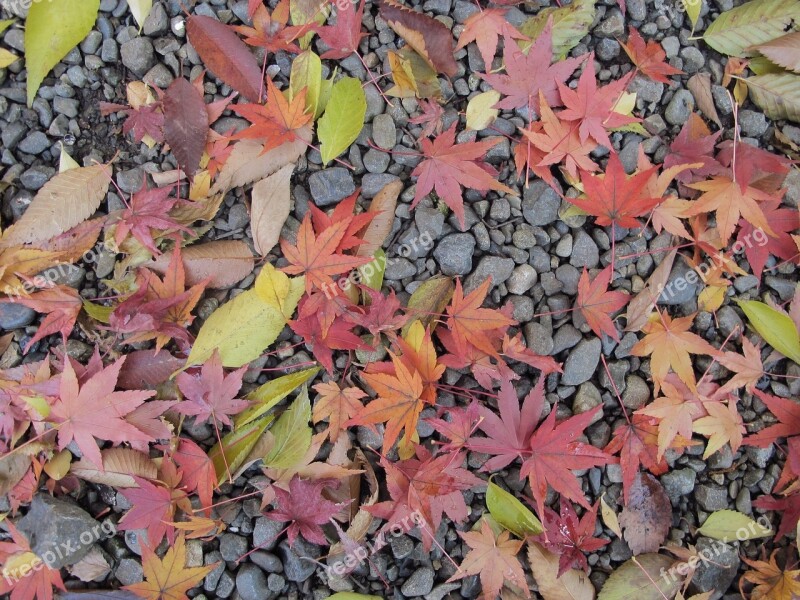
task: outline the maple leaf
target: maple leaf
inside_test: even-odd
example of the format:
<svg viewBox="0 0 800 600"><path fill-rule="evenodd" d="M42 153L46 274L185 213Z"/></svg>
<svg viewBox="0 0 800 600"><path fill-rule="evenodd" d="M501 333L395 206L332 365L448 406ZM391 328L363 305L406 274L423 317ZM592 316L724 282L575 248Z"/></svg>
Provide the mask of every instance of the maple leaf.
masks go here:
<svg viewBox="0 0 800 600"><path fill-rule="evenodd" d="M172 546L167 549L163 559L159 559L154 550L148 544L142 544L142 567L145 581L123 587L146 600L187 600L186 592L199 585L203 578L216 567L216 563L198 567L186 567L187 560L184 536L178 536Z"/></svg>
<svg viewBox="0 0 800 600"><path fill-rule="evenodd" d="M437 432L450 441L441 445L441 451L446 452L454 452L465 448L476 429L480 416L480 408L477 402L473 401L466 408L458 407L447 409L446 416L450 419L434 418L429 418L425 421Z"/></svg>
<svg viewBox="0 0 800 600"><path fill-rule="evenodd" d="M581 172L581 179L586 196L585 198L568 198L569 202L576 205L585 212L596 217L596 224L603 226L614 224L619 227L634 229L643 227L637 218L651 211L662 199L649 197L645 189L645 184L657 169L657 166L628 177L617 154L613 151L608 160L605 174L597 175Z"/></svg>
<svg viewBox="0 0 800 600"><path fill-rule="evenodd" d="M419 99L418 104L422 114L416 117L409 118L409 123L417 125L424 125L420 137L423 138L441 134L443 128L442 119L445 113L443 107L437 102L431 100Z"/></svg>
<svg viewBox="0 0 800 600"><path fill-rule="evenodd" d="M619 342L619 335L610 316L622 308L629 301L629 295L622 292L607 291L613 275L610 265L590 280L588 272L585 267L578 284L578 294L576 302L576 306L587 322L594 333L600 336L604 333L613 339Z"/></svg>
<svg viewBox="0 0 800 600"><path fill-rule="evenodd" d="M15 298L12 302L26 306L38 312L47 314L38 327L36 333L27 343L24 350L27 354L33 344L50 334L61 333L63 342L67 344L67 339L73 328L83 305L82 299L76 289L62 285L57 286L41 290L26 297Z"/></svg>
<svg viewBox="0 0 800 600"><path fill-rule="evenodd" d="M487 72L491 70L492 64L501 35L507 41L512 40L528 40L527 36L521 33L507 20L506 15L509 9L495 8L486 8L468 17L464 24L464 28L461 33L456 47L456 51L465 47L471 42L476 42Z"/></svg>
<svg viewBox="0 0 800 600"><path fill-rule="evenodd" d="M364 231L378 213L374 211L366 211L355 215L356 203L360 195L360 189L356 189L354 193L338 203L330 215L312 204L308 205L315 231L321 232L338 223L346 223L346 231L337 247L338 251L348 250L360 246L364 243L362 236Z"/></svg>
<svg viewBox="0 0 800 600"><path fill-rule="evenodd" d="M369 306L364 307L364 313L352 317L357 324L364 328L378 341L383 333L391 340L396 339L396 332L402 328L410 317L405 312L393 289L386 294L362 285L358 287L370 300Z"/></svg>
<svg viewBox="0 0 800 600"><path fill-rule="evenodd" d="M100 102L100 111L102 116L107 116L116 112L126 112L127 118L122 129L124 136L133 131L134 139L137 143L142 142L146 136L150 136L156 143L164 143L164 126L165 120L162 102L153 102L149 104L144 104L135 108L129 106L111 103Z"/></svg>
<svg viewBox="0 0 800 600"><path fill-rule="evenodd" d="M620 79L600 88L597 87L596 73L594 65L594 56L592 52L589 57L578 82L577 88L573 90L561 82L558 82L561 100L566 109L557 115L560 120L581 122L578 130L581 143L585 143L590 136L598 143L610 149L612 145L606 130L640 122L640 119L615 112L614 107L634 74L630 73Z"/></svg>
<svg viewBox="0 0 800 600"><path fill-rule="evenodd" d="M419 374L423 384L423 392L421 396L426 403L435 404L437 395L436 385L446 369L445 365L439 362L436 351L431 338L430 328L424 328L420 322L416 321L409 329L405 336L396 340L398 346L402 353L399 359L409 370L415 371ZM372 365L368 365L368 370Z"/></svg>
<svg viewBox="0 0 800 600"><path fill-rule="evenodd" d="M748 261L754 275L760 279L766 263L771 254L786 261L792 259L798 254L798 250L790 233L800 228L800 213L794 208L779 208L780 201L767 201L762 206L762 210L769 226L777 237L767 237L749 222L744 219L740 220L737 243L743 247Z"/></svg>
<svg viewBox="0 0 800 600"><path fill-rule="evenodd" d="M693 112L671 144L663 162L664 170L677 165L699 164L700 166L687 169L680 172L674 179L685 184L722 172L724 168L713 156L715 145L722 132L721 130L712 134L700 116Z"/></svg>
<svg viewBox="0 0 800 600"><path fill-rule="evenodd" d="M746 438L745 444L762 448L767 448L773 443L777 442L779 438L788 438L800 435L800 402L789 398L782 398L767 394L759 390L754 390L754 394L764 403L772 414L780 421Z"/></svg>
<svg viewBox="0 0 800 600"><path fill-rule="evenodd" d="M186 438L180 438L176 449L171 455L172 460L180 467L181 485L188 491L196 491L203 509L209 514L211 509L213 490L218 483L213 463L207 454L194 442Z"/></svg>
<svg viewBox="0 0 800 600"><path fill-rule="evenodd" d="M160 188L148 189L145 181L141 189L130 197L130 205L119 214L114 233L116 246L119 247L130 233L144 246L156 256L161 254L154 242L154 237L151 230L179 230L191 234L192 230L171 219L167 214L172 210L178 199L169 197L175 186L167 186Z"/></svg>
<svg viewBox="0 0 800 600"><path fill-rule="evenodd" d="M480 531L459 532L460 536L471 549L460 564L459 571L450 578L448 582L455 581L471 575L479 575L483 593L480 597L486 600L494 600L503 589L504 581L508 581L523 591L525 597L531 597L521 564L516 556L523 545L523 541L511 539L509 530L503 531L496 537L486 519L482 519Z"/></svg>
<svg viewBox="0 0 800 600"><path fill-rule="evenodd" d="M212 355L202 366L200 373L194 375L184 372L177 375L176 382L180 390L186 399L175 406L176 410L183 414L195 416L198 423L214 423L218 421L224 425L232 425L230 416L237 414L246 408L250 403L246 400L235 398L242 384L242 379L248 367L247 365L225 376L219 352L216 348Z"/></svg>
<svg viewBox="0 0 800 600"><path fill-rule="evenodd" d="M350 223L346 220L336 221L317 234L311 220L311 214L307 214L298 229L296 245L291 245L286 239L281 239L281 248L290 265L281 270L292 275L305 274L306 291L310 293L313 289L325 290L335 286L331 276L345 273L371 261L371 257L361 257L342 254L339 247L348 231Z"/></svg>
<svg viewBox="0 0 800 600"><path fill-rule="evenodd" d="M252 123L250 127L234 135L233 140L247 139L264 140L261 155L286 143L295 141L298 137L296 131L311 122L314 116L306 112L306 89L302 90L289 102L271 79L267 77L267 98L265 104L239 104L232 106L232 110Z"/></svg>
<svg viewBox="0 0 800 600"><path fill-rule="evenodd" d="M447 515L454 523L460 523L468 517L470 511L465 502L462 491L486 483L462 467L465 455L461 452L433 455L423 446L417 445L415 458L393 462L382 456L380 461L386 472L387 487L392 499L363 507L370 513L387 521L386 528L395 523L410 521L419 526L424 551L429 551L443 516Z"/></svg>
<svg viewBox="0 0 800 600"><path fill-rule="evenodd" d="M705 460L728 442L734 454L741 446L745 429L741 415L736 407L736 398L729 396L727 404L716 401L706 402L704 407L708 414L696 420L693 426L694 431L710 438L702 458Z"/></svg>
<svg viewBox="0 0 800 600"><path fill-rule="evenodd" d="M521 129L522 135L540 151L526 157L527 163L532 166L535 173L548 181L549 185L554 186L554 181L549 172L544 173L536 168L549 171L548 167L555 164L563 163L566 170L572 177L578 178L578 170L589 172L595 171L599 168L589 157L589 153L595 149L595 145L587 142L581 142L578 123L562 122L559 117L551 109L543 95L540 92L540 103L541 123L539 128Z"/></svg>
<svg viewBox="0 0 800 600"><path fill-rule="evenodd" d="M719 150L717 158L723 166L731 168L733 175L732 179L738 182L743 192L748 186L757 188L766 192L775 192L781 187L792 166L791 161L785 157L754 146L737 139L736 141L727 140L719 144Z"/></svg>
<svg viewBox="0 0 800 600"><path fill-rule="evenodd" d="M773 237L777 236L770 226L762 209L759 205L760 202L772 202L776 200L773 196L759 189L747 186L743 190L741 185L728 176L718 175L709 180L691 184L687 187L700 191L704 193L684 212L688 216L715 211L718 230L723 244L727 244L732 235L741 216L754 226Z"/></svg>
<svg viewBox="0 0 800 600"><path fill-rule="evenodd" d="M337 5L335 25L316 26L315 30L321 39L330 49L320 56L324 59L344 59L355 53L357 53L361 40L369 34L362 32L362 21L366 1L362 0L356 12L355 1L348 1L341 5Z"/></svg>
<svg viewBox="0 0 800 600"><path fill-rule="evenodd" d="M780 568L777 563L776 556L779 550L774 550L768 561L751 560L743 556L743 561L753 569L743 573L742 579L751 583L755 586L750 595L751 600L790 600L800 596L800 570L790 570L786 568Z"/></svg>
<svg viewBox="0 0 800 600"><path fill-rule="evenodd" d="M433 140L425 139L421 141L423 159L412 172L412 176L417 177L416 193L411 206L412 210L432 189L454 213L463 229L465 221L464 207L461 187L477 190L484 193L491 190L513 193L511 189L497 180L498 171L480 160L489 149L501 141L498 137L476 142L470 142L455 144L456 122L451 127Z"/></svg>
<svg viewBox="0 0 800 600"><path fill-rule="evenodd" d="M530 439L541 416L544 398L544 378L540 377L537 383L524 400L521 408L513 384L508 380L503 381L498 396L499 416L485 406L478 406L478 412L481 418L477 427L489 437L470 437L467 444L471 451L484 453L492 456L483 467L483 471L500 471L518 458L523 459L528 455Z"/></svg>
<svg viewBox="0 0 800 600"><path fill-rule="evenodd" d="M383 453L388 452L403 430L404 433L401 445L407 447L411 444L411 436L415 433L418 420L425 403L421 396L423 391L422 381L418 372L410 370L395 355L390 353L395 371L394 375L378 373L363 373L362 377L367 384L374 389L378 397L369 403L353 418L348 421L346 425L356 425L386 423L383 444Z"/></svg>
<svg viewBox="0 0 800 600"><path fill-rule="evenodd" d="M496 104L495 109L510 110L526 107L531 110L536 100L540 95L544 96L548 106L561 106L561 100L557 83L565 82L581 62L585 61L585 56L569 58L552 64L548 57L552 57L552 39L553 21L550 17L547 24L525 55L514 39L504 35L504 50L503 57L506 74L478 74L481 78L488 82L494 89L506 97Z"/></svg>
<svg viewBox="0 0 800 600"><path fill-rule="evenodd" d="M778 498L771 496L761 496L753 502L753 506L765 511L774 511L782 513L781 519L781 523L774 538L775 542L779 540L783 537L796 532L797 525L800 520L800 493L796 492L786 496Z"/></svg>
<svg viewBox="0 0 800 600"><path fill-rule="evenodd" d="M300 53L300 48L292 41L297 37L300 27L287 27L290 14L289 0L281 0L275 7L272 14L261 2L255 7L251 16L253 27L245 26L236 26L232 28L244 37L244 42L250 45L264 48L268 52L276 53L282 51L293 53Z"/></svg>
<svg viewBox="0 0 800 600"><path fill-rule="evenodd" d="M646 45L644 40L635 28L629 27L629 33L628 42L621 45L631 60L642 73L652 80L666 84L671 84L669 76L683 74L683 72L664 62L666 54L659 42L649 41Z"/></svg>
<svg viewBox="0 0 800 600"><path fill-rule="evenodd" d="M732 352L725 352L720 354L717 359L720 364L736 374L720 389L720 392L729 392L743 387L748 391L752 391L755 386L764 374L764 370L759 349L746 338L742 336L742 344L743 354Z"/></svg>
<svg viewBox="0 0 800 600"><path fill-rule="evenodd" d="M351 386L343 388L333 381L316 384L313 388L320 394L313 407L312 417L315 424L328 419L328 427L326 432L330 440L334 442L342 431L346 430L344 423L359 413L363 408L361 400L368 395L361 390Z"/></svg>
<svg viewBox="0 0 800 600"><path fill-rule="evenodd" d="M323 490L337 483L330 480L305 480L294 474L289 483L289 492L278 487L274 488L277 506L274 510L263 513L266 518L281 522L291 522L287 530L287 534L290 546L294 544L298 534L311 543L328 546L329 542L320 526L330 521L344 505L331 502L323 497Z"/></svg>
<svg viewBox="0 0 800 600"><path fill-rule="evenodd" d="M498 356L497 350L495 346L498 330L504 330L517 322L502 312L495 309L481 308L492 283L490 276L470 293L464 297L461 281L457 279L452 299L446 310L447 315L446 324L453 337L457 349L466 351L469 346L473 346L491 356Z"/></svg>
<svg viewBox="0 0 800 600"><path fill-rule="evenodd" d="M136 441L150 442L151 438L124 420L125 416L155 394L151 391L114 391L120 370L125 360L124 356L80 385L71 363L66 361L61 376L58 398L54 401L49 419L58 425L58 449L63 449L74 440L85 458L102 470L104 464L95 438L117 443Z"/></svg>
<svg viewBox="0 0 800 600"><path fill-rule="evenodd" d="M145 529L147 534L148 545L156 547L165 536L171 544L175 542L175 529L170 524L174 519L176 509L179 508L185 512L191 512L192 508L187 495L183 490L161 484L157 485L142 477L133 475L134 480L139 487L123 489L119 491L130 503L132 507L119 522L119 529L123 531Z"/></svg>
<svg viewBox="0 0 800 600"><path fill-rule="evenodd" d="M597 514L599 502L592 507L585 510L583 516L579 519L571 503L561 499L560 506L560 514L556 514L552 509L546 506L542 521L545 531L537 536L537 541L542 544L549 550L559 556L559 567L557 577L560 577L571 568L581 569L588 573L589 566L584 552L594 552L608 544L610 540L594 537Z"/></svg>
<svg viewBox="0 0 800 600"><path fill-rule="evenodd" d="M672 319L668 313L656 310L642 330L646 333L644 338L635 344L630 353L635 356L651 356L651 370L657 394L671 368L692 391L696 391L696 381L689 354L703 354L715 357L719 354L713 346L689 330L692 326L695 314L680 318Z"/></svg>
<svg viewBox="0 0 800 600"><path fill-rule="evenodd" d="M29 541L14 525L10 520L5 520L3 525L11 535L11 541L0 542L0 562L2 569L3 577L0 581L0 594L6 595L10 593L10 600L53 600L53 586L66 592L59 570L51 568L48 563L32 552Z"/></svg>

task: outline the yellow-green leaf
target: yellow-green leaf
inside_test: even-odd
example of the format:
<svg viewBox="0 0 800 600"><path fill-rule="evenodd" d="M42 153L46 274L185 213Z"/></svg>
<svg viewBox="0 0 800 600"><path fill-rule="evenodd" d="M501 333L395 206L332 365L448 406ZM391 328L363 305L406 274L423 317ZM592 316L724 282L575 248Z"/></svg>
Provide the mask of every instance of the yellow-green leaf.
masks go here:
<svg viewBox="0 0 800 600"><path fill-rule="evenodd" d="M727 542L736 540L741 541L769 536L773 534L772 529L764 526L760 523L741 513L734 510L720 510L711 514L697 532L704 536Z"/></svg>
<svg viewBox="0 0 800 600"><path fill-rule="evenodd" d="M800 19L800 0L753 0L723 13L706 29L703 37L704 41L718 52L732 56L742 56L751 47L767 42L781 36Z"/></svg>
<svg viewBox="0 0 800 600"><path fill-rule="evenodd" d="M650 553L637 556L630 559L611 573L600 592L597 600L658 600L671 599L679 589L684 578L680 576L663 578L660 572L669 570L675 561L664 555Z"/></svg>
<svg viewBox="0 0 800 600"><path fill-rule="evenodd" d="M350 77L345 77L336 82L333 86L330 97L324 114L319 121L318 134L321 144L320 150L323 163L325 165L348 149L351 144L355 141L362 130L366 113L366 99L360 80Z"/></svg>
<svg viewBox="0 0 800 600"><path fill-rule="evenodd" d="M312 430L309 424L311 417L311 406L306 387L304 387L293 403L278 419L275 424L270 430L275 439L274 445L263 460L265 466L272 468L291 468L299 462L311 446Z"/></svg>
<svg viewBox="0 0 800 600"><path fill-rule="evenodd" d="M702 6L702 0L682 0L683 5L686 13L689 17L692 24L692 30L693 32L697 24L700 13Z"/></svg>
<svg viewBox="0 0 800 600"><path fill-rule="evenodd" d="M0 48L0 68L5 68L9 66L18 60L20 57L16 55L5 49Z"/></svg>
<svg viewBox="0 0 800 600"><path fill-rule="evenodd" d="M791 318L787 315L759 301L739 301L738 303L744 312L753 328L776 350L794 362L800 365L800 336Z"/></svg>
<svg viewBox="0 0 800 600"><path fill-rule="evenodd" d="M14 19L8 19L6 20L0 20L0 34L2 33L7 29L14 23Z"/></svg>
<svg viewBox="0 0 800 600"><path fill-rule="evenodd" d="M27 102L30 107L41 83L53 67L87 36L96 21L100 0L58 0L60 1L36 2L31 5L25 25L25 53L27 73Z"/></svg>
<svg viewBox="0 0 800 600"><path fill-rule="evenodd" d="M286 324L287 316L294 312L300 294L291 293L297 286L296 281L302 278L293 278L286 296L282 297L282 311L271 303L265 302L255 290L246 291L220 307L208 318L201 328L187 360L186 367L204 363L212 354L214 350L218 349L223 365L227 367L238 368L257 358L278 336Z"/></svg>
<svg viewBox="0 0 800 600"><path fill-rule="evenodd" d="M307 111L316 115L319 105L320 94L322 83L322 65L319 56L309 49L301 53L293 60L291 68L289 92L292 99L301 92L304 88L307 90L305 99Z"/></svg>
<svg viewBox="0 0 800 600"><path fill-rule="evenodd" d="M497 118L499 114L499 110L493 107L500 101L500 93L495 90L490 90L473 96L468 103L466 111L466 123L467 129L478 131L488 128Z"/></svg>
<svg viewBox="0 0 800 600"><path fill-rule="evenodd" d="M290 0L290 13L292 25L301 26L314 22L320 25L324 24L329 14L330 10L326 3L318 0ZM299 38L299 44L302 49L308 48L314 35L313 29Z"/></svg>
<svg viewBox="0 0 800 600"><path fill-rule="evenodd" d="M263 415L298 387L313 378L319 371L318 366L289 374L269 381L247 395L246 399L252 401L251 406L234 418L234 429L237 429L255 420Z"/></svg>
<svg viewBox="0 0 800 600"><path fill-rule="evenodd" d="M59 174L69 170L80 168L80 166L67 152L63 143L61 143L59 165Z"/></svg>
<svg viewBox="0 0 800 600"><path fill-rule="evenodd" d="M571 4L557 8L549 7L539 11L536 15L524 22L519 29L524 34L533 40L541 33L547 23L549 17L552 16L553 20L552 42L553 48L553 57L557 60L562 60L580 41L588 33L595 16L595 0L574 0ZM530 42L520 42L521 47L525 50L530 46Z"/></svg>
<svg viewBox="0 0 800 600"><path fill-rule="evenodd" d="M362 284L373 290L380 291L382 287L387 260L383 248L378 248L374 254L374 260L357 268Z"/></svg>
<svg viewBox="0 0 800 600"><path fill-rule="evenodd" d="M450 301L455 289L455 284L451 278L444 276L435 276L423 282L414 292L407 303L408 313L411 317L402 330L402 335L405 336L413 324L419 320L425 326L431 325L432 329L435 325L435 315L443 313Z"/></svg>
<svg viewBox="0 0 800 600"><path fill-rule="evenodd" d="M228 479L228 473L234 474L248 457L251 451L265 431L269 424L274 420L274 416L270 415L265 418L253 422L239 429L234 430L223 437L220 445L219 441L210 451L208 455L214 466L217 480L221 482Z"/></svg>
<svg viewBox="0 0 800 600"><path fill-rule="evenodd" d="M257 277L254 288L259 298L268 305L281 312L287 320L291 318L297 304L305 289L305 281L304 277L289 278L286 274L275 269L271 264L267 263Z"/></svg>
<svg viewBox="0 0 800 600"><path fill-rule="evenodd" d="M785 73L771 73L749 77L745 81L753 101L770 119L787 119L800 123L800 75Z"/></svg>
<svg viewBox="0 0 800 600"><path fill-rule="evenodd" d="M92 318L102 323L106 324L110 324L110 316L114 309L114 306L105 306L93 303L85 299L83 301L83 307L86 313Z"/></svg>
<svg viewBox="0 0 800 600"><path fill-rule="evenodd" d="M530 535L535 535L543 531L541 523L530 510L511 494L489 480L486 495L486 502L489 512L497 522L520 538L524 538Z"/></svg>
<svg viewBox="0 0 800 600"><path fill-rule="evenodd" d="M134 18L139 26L139 31L141 32L145 21L153 5L153 0L128 0L129 7Z"/></svg>

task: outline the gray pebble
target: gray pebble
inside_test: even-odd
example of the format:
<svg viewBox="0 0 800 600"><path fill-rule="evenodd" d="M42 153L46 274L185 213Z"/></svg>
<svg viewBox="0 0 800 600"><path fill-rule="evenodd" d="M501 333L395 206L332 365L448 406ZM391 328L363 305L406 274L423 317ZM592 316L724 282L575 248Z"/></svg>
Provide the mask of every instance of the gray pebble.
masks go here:
<svg viewBox="0 0 800 600"><path fill-rule="evenodd" d="M393 148L397 142L397 131L394 120L389 114L379 114L373 119L372 128L372 134L374 143L381 148L389 150Z"/></svg>
<svg viewBox="0 0 800 600"><path fill-rule="evenodd" d="M235 581L236 589L242 600L263 600L264 594L264 590L267 585L267 579L263 571L253 564L244 564L238 570Z"/></svg>
<svg viewBox="0 0 800 600"><path fill-rule="evenodd" d="M311 560L306 560L306 558L317 558L318 552L313 551L311 546L299 537L291 548L285 540L278 547L278 551L284 567L284 573L287 580L299 583L304 581L312 576L316 569L316 564Z"/></svg>
<svg viewBox="0 0 800 600"><path fill-rule="evenodd" d="M27 136L19 143L18 148L20 151L28 154L35 155L41 154L42 152L50 147L50 141L46 134L40 131L35 131Z"/></svg>
<svg viewBox="0 0 800 600"><path fill-rule="evenodd" d="M673 125L683 125L688 119L695 107L695 103L694 98L689 90L679 89L675 93L667 106L664 115L667 122Z"/></svg>
<svg viewBox="0 0 800 600"><path fill-rule="evenodd" d="M119 563L115 571L115 577L122 585L132 585L143 581L143 571L142 566L137 560L130 558L124 558Z"/></svg>
<svg viewBox="0 0 800 600"><path fill-rule="evenodd" d="M601 343L600 339L595 339L583 340L570 352L563 366L564 371L561 380L562 385L578 385L590 379L595 372L600 359Z"/></svg>
<svg viewBox="0 0 800 600"><path fill-rule="evenodd" d="M695 494L695 500L702 509L709 512L726 509L728 506L728 493L727 488L708 483L704 483L696 487Z"/></svg>
<svg viewBox="0 0 800 600"><path fill-rule="evenodd" d="M472 259L475 246L475 240L472 235L465 233L454 233L442 239L437 246L433 253L434 258L438 264L442 273L449 276L462 276L468 274L472 269Z"/></svg>
<svg viewBox="0 0 800 600"><path fill-rule="evenodd" d="M466 295L481 285L487 278L491 277L492 283L490 289L504 282L510 277L515 265L513 259L494 256L484 256L479 263L476 269L466 279L464 286L464 291Z"/></svg>
<svg viewBox="0 0 800 600"><path fill-rule="evenodd" d="M512 294L524 294L536 284L538 277L536 270L528 264L523 264L515 267L506 284L508 291Z"/></svg>
<svg viewBox="0 0 800 600"><path fill-rule="evenodd" d="M12 330L30 325L34 320L36 316L36 311L21 304L6 302L0 303L0 328L7 331Z"/></svg>
<svg viewBox="0 0 800 600"><path fill-rule="evenodd" d="M122 44L121 49L122 64L129 69L138 77L143 77L149 69L153 67L156 61L153 45L149 38L145 37L136 37Z"/></svg>
<svg viewBox="0 0 800 600"><path fill-rule="evenodd" d="M537 180L525 189L522 205L523 216L529 224L537 226L544 226L556 221L561 201L556 192L543 181Z"/></svg>
<svg viewBox="0 0 800 600"><path fill-rule="evenodd" d="M751 137L759 137L765 133L769 124L764 114L760 111L742 110L739 114L739 123L744 135Z"/></svg>
<svg viewBox="0 0 800 600"><path fill-rule="evenodd" d="M347 169L343 167L334 167L313 173L309 178L309 188L316 205L320 207L325 207L333 205L350 195L355 191L355 184L351 172Z"/></svg>
<svg viewBox="0 0 800 600"><path fill-rule="evenodd" d="M407 597L417 597L426 595L432 590L434 581L434 572L432 568L428 567L421 567L415 571L411 575L403 584L401 588L401 593Z"/></svg>
<svg viewBox="0 0 800 600"><path fill-rule="evenodd" d="M689 494L694 490L697 474L692 468L684 468L682 469L675 469L668 472L662 476L660 480L670 500L673 505L678 505L681 499Z"/></svg>

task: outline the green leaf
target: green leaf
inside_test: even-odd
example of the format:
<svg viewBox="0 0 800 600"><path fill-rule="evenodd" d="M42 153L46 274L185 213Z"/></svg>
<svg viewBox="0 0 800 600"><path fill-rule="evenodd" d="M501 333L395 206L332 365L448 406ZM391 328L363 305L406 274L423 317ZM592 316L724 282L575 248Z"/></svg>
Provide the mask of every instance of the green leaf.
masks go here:
<svg viewBox="0 0 800 600"><path fill-rule="evenodd" d="M734 540L743 541L756 538L767 537L773 534L772 529L767 528L743 514L734 510L720 510L711 514L697 532L704 536L723 541Z"/></svg>
<svg viewBox="0 0 800 600"><path fill-rule="evenodd" d="M702 9L702 0L681 0L686 13L689 17L692 24L692 32L696 28L701 9Z"/></svg>
<svg viewBox="0 0 800 600"><path fill-rule="evenodd" d="M51 69L88 35L96 21L100 0L58 0L60 1L36 2L31 5L26 21L25 32L25 51L27 74L27 102L30 107L42 82Z"/></svg>
<svg viewBox="0 0 800 600"><path fill-rule="evenodd" d="M306 106L307 110L316 115L318 110L320 94L322 83L322 65L319 56L309 49L297 56L292 63L289 88L291 100L305 88L307 90L306 95Z"/></svg>
<svg viewBox="0 0 800 600"><path fill-rule="evenodd" d="M0 48L0 68L5 68L17 61L20 57L7 50L3 48Z"/></svg>
<svg viewBox="0 0 800 600"><path fill-rule="evenodd" d="M153 0L128 0L129 7L134 18L139 26L139 31L141 32L145 21L153 5Z"/></svg>
<svg viewBox="0 0 800 600"><path fill-rule="evenodd" d="M442 314L452 298L455 288L455 284L451 278L444 276L434 276L423 282L413 293L407 302L407 312L411 317L402 330L402 335L405 336L413 324L418 320L426 327L431 325L431 332L436 325L435 315Z"/></svg>
<svg viewBox="0 0 800 600"><path fill-rule="evenodd" d="M745 80L750 92L750 96L755 104L761 108L765 115L773 120L784 119L800 122L800 75L788 73L767 74L750 77Z"/></svg>
<svg viewBox="0 0 800 600"><path fill-rule="evenodd" d="M14 19L8 19L6 20L0 20L0 34L2 33L7 29L14 23Z"/></svg>
<svg viewBox="0 0 800 600"><path fill-rule="evenodd" d="M320 25L324 24L328 17L331 9L324 3L319 2L319 0L290 0L290 15L292 24L296 26L301 26L313 21ZM299 44L302 49L306 49L309 47L314 34L313 29L299 38Z"/></svg>
<svg viewBox="0 0 800 600"><path fill-rule="evenodd" d="M324 166L345 151L355 141L362 130L366 113L366 99L360 80L346 76L334 84L331 93L325 112L319 122L318 129L318 134L321 144L320 151Z"/></svg>
<svg viewBox="0 0 800 600"><path fill-rule="evenodd" d="M285 326L288 318L284 314L293 314L303 290L303 284L295 285L298 281L304 281L303 277L289 279L291 283L287 294L281 298L283 310L261 298L255 289L245 291L217 309L205 322L201 328L187 360L186 366L202 364L212 355L214 349L218 349L224 367L239 368L257 358L269 345L273 343Z"/></svg>
<svg viewBox="0 0 800 600"><path fill-rule="evenodd" d="M222 482L228 478L228 472L235 473L248 457L251 451L263 434L270 423L274 420L275 416L271 415L247 425L240 429L236 429L226 435L210 450L208 455L214 466L218 481Z"/></svg>
<svg viewBox="0 0 800 600"><path fill-rule="evenodd" d="M787 71L763 56L758 56L750 59L747 66L749 70L753 72L755 75L778 74L786 73Z"/></svg>
<svg viewBox="0 0 800 600"><path fill-rule="evenodd" d="M86 313L92 318L102 323L106 324L110 324L110 314L114 311L114 306L105 306L96 304L84 299L83 302L83 307Z"/></svg>
<svg viewBox="0 0 800 600"><path fill-rule="evenodd" d="M272 448L263 459L264 465L271 468L290 468L296 465L303 457L311 445L312 430L309 424L311 417L311 406L306 387L303 387L300 393L293 403L278 419L270 431L275 436L275 442Z"/></svg>
<svg viewBox="0 0 800 600"><path fill-rule="evenodd" d="M557 8L545 8L523 23L519 30L533 41L539 35L546 25L549 16L553 16L553 30L552 35L553 55L556 60L562 60L588 33L595 16L595 0L574 0L571 4ZM530 42L525 42L520 44L525 51L530 46Z"/></svg>
<svg viewBox="0 0 800 600"><path fill-rule="evenodd" d="M737 301L747 317L751 325L761 336L768 343L776 350L794 362L800 365L800 336L794 323L788 315L777 310L764 303L757 301Z"/></svg>
<svg viewBox="0 0 800 600"><path fill-rule="evenodd" d="M667 572L676 561L666 556L652 553L640 555L629 560L612 572L599 594L598 600L661 600L674 598L683 581L683 577L675 573L675 580L669 572L666 578L662 577L661 571Z"/></svg>
<svg viewBox="0 0 800 600"><path fill-rule="evenodd" d="M383 283L386 264L387 262L385 253L382 248L378 248L373 255L373 260L369 263L358 268L362 283L369 288L373 290L380 291Z"/></svg>
<svg viewBox="0 0 800 600"><path fill-rule="evenodd" d="M535 535L543 531L541 523L530 510L511 494L495 484L490 480L488 484L486 495L486 504L491 515L497 522L520 538L524 538L530 535Z"/></svg>
<svg viewBox="0 0 800 600"><path fill-rule="evenodd" d="M732 56L743 56L749 47L767 42L783 35L800 19L800 0L754 0L730 10L723 12L707 29L703 36L704 41L718 52Z"/></svg>
<svg viewBox="0 0 800 600"><path fill-rule="evenodd" d="M250 407L235 417L234 422L234 429L237 429L259 418L298 387L313 378L319 371L318 366L289 374L269 381L247 395L246 399L254 402Z"/></svg>

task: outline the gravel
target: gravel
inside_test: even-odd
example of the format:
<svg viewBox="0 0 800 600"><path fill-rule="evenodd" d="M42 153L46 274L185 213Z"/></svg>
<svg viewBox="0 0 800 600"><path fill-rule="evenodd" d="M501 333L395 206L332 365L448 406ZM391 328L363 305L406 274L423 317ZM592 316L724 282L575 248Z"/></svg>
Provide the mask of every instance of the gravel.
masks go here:
<svg viewBox="0 0 800 600"><path fill-rule="evenodd" d="M454 233L442 239L436 247L433 253L434 258L438 264L441 271L444 275L453 276L461 276L466 275L472 271L472 259L475 246L475 240L473 236L467 233Z"/></svg>
<svg viewBox="0 0 800 600"><path fill-rule="evenodd" d="M351 172L347 169L343 167L334 167L313 173L309 178L309 188L312 196L317 206L322 207L332 206L353 193L355 190L355 184Z"/></svg>
<svg viewBox="0 0 800 600"><path fill-rule="evenodd" d="M561 380L562 385L568 385L572 386L581 384L589 380L595 372L600 359L601 347L602 345L600 339L583 339L569 354L563 366L563 374Z"/></svg>

